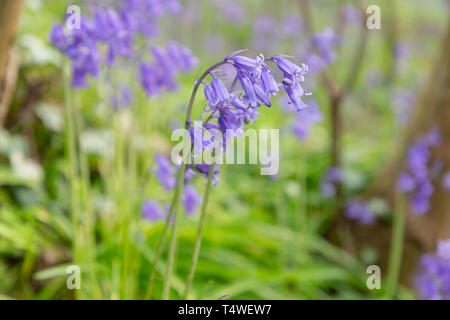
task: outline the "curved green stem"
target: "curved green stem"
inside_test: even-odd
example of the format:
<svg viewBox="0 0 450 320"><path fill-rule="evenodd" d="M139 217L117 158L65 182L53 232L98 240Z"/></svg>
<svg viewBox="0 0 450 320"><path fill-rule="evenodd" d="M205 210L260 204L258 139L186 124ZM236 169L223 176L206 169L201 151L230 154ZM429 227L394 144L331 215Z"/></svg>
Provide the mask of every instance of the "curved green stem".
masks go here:
<svg viewBox="0 0 450 320"><path fill-rule="evenodd" d="M205 221L206 213L207 206L211 187L212 182L212 178L214 174L215 164L212 164L210 167L209 173L203 201L201 210L201 214L197 232L197 235L193 255L188 277L184 294L184 299L188 298L189 291L195 274L195 271L198 260L202 239L202 233Z"/></svg>
<svg viewBox="0 0 450 320"><path fill-rule="evenodd" d="M171 217L173 214L173 228L170 240L168 262L166 276L164 280L163 293L162 299L169 299L170 292L170 283L173 266L176 244L176 227L178 218L177 211L184 185L184 177L186 169L186 163L183 162L179 171L178 180L174 195L172 199L171 208L165 222L164 229L159 241L155 257L150 275L150 279L149 288L147 292L146 297L150 298L151 297L156 271L156 266L160 257L163 244L167 235L168 229L170 225ZM200 76L195 85L190 99L186 115L185 128L189 130L189 122L191 118L193 104L198 90L203 81L208 74L219 67L227 63L226 61L220 61L209 68Z"/></svg>

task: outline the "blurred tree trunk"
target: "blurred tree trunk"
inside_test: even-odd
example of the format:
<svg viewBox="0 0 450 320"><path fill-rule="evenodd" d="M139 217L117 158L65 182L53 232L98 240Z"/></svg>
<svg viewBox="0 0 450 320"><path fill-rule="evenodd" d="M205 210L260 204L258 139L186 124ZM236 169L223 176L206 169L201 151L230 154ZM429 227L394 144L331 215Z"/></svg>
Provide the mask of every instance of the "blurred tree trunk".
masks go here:
<svg viewBox="0 0 450 320"><path fill-rule="evenodd" d="M18 64L17 53L13 48L13 41L18 29L19 22L19 18L23 3L23 0L1 0L0 3L0 124L2 124L6 115L15 85L17 76L17 70Z"/></svg>
<svg viewBox="0 0 450 320"><path fill-rule="evenodd" d="M390 157L380 171L374 182L370 191L370 196L379 196L386 199L393 205L397 179L400 171L404 168L407 150L417 137L425 133L432 127L439 127L444 143L438 148L433 148L433 159L439 158L443 160L445 164L443 172L450 171L450 23L446 31L433 68L428 81L420 93L408 123L403 130L396 144ZM441 176L433 182L435 190L431 200L432 204L430 211L422 216L413 216L406 204L406 225L401 282L406 285L411 284L411 274L416 268L419 255L435 249L436 240L440 238L450 238L450 194L441 187ZM351 226L354 237L354 242L359 249L368 245L377 249L381 256L380 266L384 272L387 271L387 260L389 253L389 246L391 234L391 225L379 221L377 225L369 227Z"/></svg>

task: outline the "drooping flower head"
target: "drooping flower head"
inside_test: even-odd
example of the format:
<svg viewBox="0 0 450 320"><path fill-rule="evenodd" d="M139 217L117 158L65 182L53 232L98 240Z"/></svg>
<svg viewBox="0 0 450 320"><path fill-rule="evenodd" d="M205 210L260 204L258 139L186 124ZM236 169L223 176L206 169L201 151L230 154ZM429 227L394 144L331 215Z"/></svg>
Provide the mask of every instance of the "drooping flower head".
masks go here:
<svg viewBox="0 0 450 320"><path fill-rule="evenodd" d="M255 121L259 114L258 109L263 105L268 107L272 106L271 98L275 96L284 88L290 98L292 104L299 110L306 107L301 100L302 96L309 94L300 86L299 82L304 81L304 76L309 68L303 64L299 67L283 55L278 55L267 59L261 54L253 58L241 55L244 50L239 50L225 57L222 63L232 67L236 78L232 81L232 85L229 89L225 84L220 70L208 69L205 74L212 78L209 83L202 77L203 91L205 100L204 113L201 117L202 121L187 121L193 145L193 158L205 150L211 150L219 145L219 150L226 150L227 139L239 138L244 130L244 125ZM189 165L189 167L206 176L209 174L210 163ZM272 64L277 67L285 80L283 85L279 82L273 70L267 63ZM218 170L214 170L213 182L217 182L217 176ZM222 140L217 140L217 130L221 133ZM239 88L235 83L240 84Z"/></svg>

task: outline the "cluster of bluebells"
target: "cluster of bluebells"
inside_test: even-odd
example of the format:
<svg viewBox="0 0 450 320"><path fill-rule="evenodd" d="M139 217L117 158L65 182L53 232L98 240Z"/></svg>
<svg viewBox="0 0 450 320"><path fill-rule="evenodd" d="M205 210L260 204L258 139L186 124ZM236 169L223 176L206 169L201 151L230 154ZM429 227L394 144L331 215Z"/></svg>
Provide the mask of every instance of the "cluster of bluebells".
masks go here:
<svg viewBox="0 0 450 320"><path fill-rule="evenodd" d="M407 154L407 170L400 173L397 182L397 187L400 192L410 194L411 196L410 204L411 204L412 213L418 215L422 215L429 211L431 205L430 203L430 199L434 191L434 188L431 180L438 172L441 166L433 164L439 164L439 161L432 163L431 158L431 153L430 148L438 146L441 144L441 136L438 129L434 128L427 134L418 138L413 145L409 147Z"/></svg>
<svg viewBox="0 0 450 320"><path fill-rule="evenodd" d="M357 222L362 225L370 225L376 222L376 216L369 206L367 202L355 199L352 199L347 205L345 210L345 214L348 219L353 220Z"/></svg>
<svg viewBox="0 0 450 320"><path fill-rule="evenodd" d="M297 113L291 126L291 130L294 135L301 141L303 141L310 135L313 125L319 123L323 120L323 116L320 110L316 101L312 100L313 101L308 102L308 107ZM289 104L289 99L287 96L283 96L280 100L280 103L284 111L289 114L295 112L295 109L292 104Z"/></svg>
<svg viewBox="0 0 450 320"><path fill-rule="evenodd" d="M241 85L236 88L228 89L221 78L220 73L213 70L208 71L212 79L209 83L204 82L204 94L207 103L204 108L203 121L200 128L191 123L190 130L193 141L194 156L206 149L221 143L224 149L226 148L226 139L238 137L243 133L244 125L255 121L258 116L258 109L263 105L271 107L271 98L282 91L286 91L291 103L298 112L308 106L302 102L302 97L310 94L300 85L304 80L304 76L308 71L307 65L303 64L299 67L285 56L279 54L266 59L262 54L254 58L238 55L243 49L226 57L223 62L232 66L234 70L236 82ZM198 172L207 175L211 165L203 163L191 166ZM224 141L215 141L215 135L210 132L219 130L224 138ZM281 77L279 81L272 68L267 63L271 62L276 66ZM215 175L219 172L216 170Z"/></svg>
<svg viewBox="0 0 450 320"><path fill-rule="evenodd" d="M72 87L77 88L87 87L87 80L89 76L96 78L100 73L100 69L103 65L110 68L128 63L130 68L136 64L141 65L139 69L142 86L149 95L158 93L163 89L175 89L175 76L177 72L189 70L196 65L197 61L192 55L189 49L180 44L170 42L164 50L153 45L150 49L147 41L141 41L158 35L158 18L164 14L180 12L181 6L178 0L117 0L104 5L98 4L91 4L92 13L90 17L83 14L80 18L80 28L68 28L61 24L54 25L49 35L49 39L55 47L70 59L72 67ZM129 90L120 93L112 98L113 102L117 105L129 103L130 97ZM149 48L154 62L150 63L145 61L148 57Z"/></svg>
<svg viewBox="0 0 450 320"><path fill-rule="evenodd" d="M450 300L450 239L446 239L444 240L438 240L436 253L432 254L426 254L421 257L417 274L415 278L415 285L420 299L433 300Z"/></svg>
<svg viewBox="0 0 450 320"><path fill-rule="evenodd" d="M156 166L154 173L158 181L167 192L172 191L176 186L177 179L176 181L177 168L163 155L156 155L155 158ZM185 175L184 183L186 184L183 190L182 201L185 211L189 215L193 215L196 211L201 201L201 198L197 191L190 183L195 175L195 173L192 169L188 168ZM167 205L164 211L159 204L159 203L153 200L147 200L142 205L142 216L147 220L153 222L163 219L167 216L169 209Z"/></svg>
<svg viewBox="0 0 450 320"><path fill-rule="evenodd" d="M329 167L328 169L323 176L321 180L320 187L322 195L326 198L332 198L336 196L337 188L336 186L343 181L343 174L341 169L337 167Z"/></svg>

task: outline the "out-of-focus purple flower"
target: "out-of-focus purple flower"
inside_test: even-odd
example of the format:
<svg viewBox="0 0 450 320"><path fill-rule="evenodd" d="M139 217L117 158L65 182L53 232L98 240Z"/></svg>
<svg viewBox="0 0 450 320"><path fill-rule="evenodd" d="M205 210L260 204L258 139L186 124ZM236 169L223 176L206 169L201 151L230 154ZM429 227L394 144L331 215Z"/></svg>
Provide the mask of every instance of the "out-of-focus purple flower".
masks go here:
<svg viewBox="0 0 450 320"><path fill-rule="evenodd" d="M120 67L127 64L136 64L136 59L140 66L139 73L142 85L147 94L152 95L162 92L162 89L176 89L176 82L174 78L179 71L185 72L191 69L196 65L197 61L188 48L176 43L169 43L166 52L154 46L152 50L154 60L153 64L140 60L145 56L137 51L137 34L147 37L152 37L158 35L158 18L165 13L174 13L180 10L180 0L118 0L109 3L92 5L92 19L88 18L86 13L81 19L81 29L65 30L63 25L58 24L53 27L49 35L49 40L65 55L71 60L72 68L72 86L76 88L87 87L87 76L98 77L100 66L104 63L109 68L113 68L120 57ZM116 100L113 105L120 104L118 97L112 97Z"/></svg>
<svg viewBox="0 0 450 320"><path fill-rule="evenodd" d="M205 80L200 83L204 85L204 95L207 103L204 107L204 113L201 118L205 121L188 121L191 138L193 142L194 161L198 154L206 150L217 150L216 147L226 149L228 139L242 136L244 125L255 121L258 115L258 109L262 104L270 107L272 103L271 98L277 94L282 87L278 83L274 74L266 62L271 62L277 65L284 75L284 87L289 96L293 105L300 109L306 106L301 100L301 96L308 95L299 84L303 79L309 68L303 64L299 67L281 54L267 59L261 54L254 58L239 55L243 50L239 50L225 57L223 62L233 67L233 71L227 71L227 75L231 73L236 75L235 81L240 82L240 88L236 88L234 81L232 87L228 90L221 78L224 74L219 70L207 70L212 79L210 83ZM208 176L210 164L201 163L190 166L202 175ZM314 108L302 117L310 123L315 123L318 118ZM215 169L213 181L217 183L218 168ZM220 135L223 141L217 141Z"/></svg>
<svg viewBox="0 0 450 320"><path fill-rule="evenodd" d="M304 81L304 76L308 71L308 66L304 64L301 65L301 67L295 64L291 61L287 59L280 55L277 55L270 58L269 60L276 62L279 69L284 74L284 78L282 82L284 88L292 103L297 107L297 112L303 109L308 106L302 102L301 98L306 95L312 94L304 90L300 83Z"/></svg>
<svg viewBox="0 0 450 320"><path fill-rule="evenodd" d="M437 256L440 258L450 261L450 239L439 239L437 243Z"/></svg>
<svg viewBox="0 0 450 320"><path fill-rule="evenodd" d="M312 126L322 121L323 117L318 107L317 102L313 101L314 102L310 102L309 106L303 110L298 112L292 126L292 129L295 135L301 140L303 140L309 136Z"/></svg>
<svg viewBox="0 0 450 320"><path fill-rule="evenodd" d="M366 225L371 225L376 221L376 217L372 210L369 207L367 203L357 200L353 199L347 205L345 213L348 219L352 220L356 220L359 224Z"/></svg>
<svg viewBox="0 0 450 320"><path fill-rule="evenodd" d="M282 35L279 28L278 23L272 16L262 16L255 19L253 26L253 46L258 49L266 51L277 45L282 39Z"/></svg>
<svg viewBox="0 0 450 320"><path fill-rule="evenodd" d="M337 167L329 167L328 169L322 178L320 183L322 195L327 198L331 198L335 196L336 194L336 184L341 183L343 180L343 174L341 169Z"/></svg>
<svg viewBox="0 0 450 320"><path fill-rule="evenodd" d="M397 183L398 190L405 193L413 191L416 185L416 182L413 177L409 174L405 172L402 172L399 177Z"/></svg>
<svg viewBox="0 0 450 320"><path fill-rule="evenodd" d="M341 42L341 38L335 35L334 30L330 27L328 27L319 33L315 34L312 38L312 42L317 48L320 54L322 59L328 64L333 62L337 59L333 51L332 52L333 47L339 45Z"/></svg>
<svg viewBox="0 0 450 320"><path fill-rule="evenodd" d="M442 180L442 187L448 192L450 192L450 172L448 172L444 174Z"/></svg>
<svg viewBox="0 0 450 320"><path fill-rule="evenodd" d="M95 39L92 39L90 32L92 31L92 27L89 21L82 19L82 25L85 31L85 34L80 30L72 30L66 32L63 26L59 24L55 25L49 35L49 40L64 54L70 58L73 71L72 82L72 86L77 88L87 87L86 77L88 76L97 77L100 69L101 55Z"/></svg>
<svg viewBox="0 0 450 320"><path fill-rule="evenodd" d="M163 211L157 202L150 200L146 201L144 201L141 208L142 216L145 220L152 222L155 222L163 219L164 217L164 213Z"/></svg>
<svg viewBox="0 0 450 320"><path fill-rule="evenodd" d="M442 137L440 131L437 127L434 127L427 133L426 138L428 146L432 147L436 147L441 145L442 143Z"/></svg>
<svg viewBox="0 0 450 320"><path fill-rule="evenodd" d="M412 212L417 215L422 215L429 211L431 206L430 202L429 197L426 196L419 193L414 193L411 199Z"/></svg>
<svg viewBox="0 0 450 320"><path fill-rule="evenodd" d="M116 111L118 109L121 108L128 107L131 103L133 98L131 88L125 85L121 85L119 88L118 92L114 92L111 98L111 103Z"/></svg>
<svg viewBox="0 0 450 320"><path fill-rule="evenodd" d="M356 24L360 24L363 20L363 16L360 10L359 10L353 5L349 3L347 3L342 7L341 12L341 16L348 22Z"/></svg>
<svg viewBox="0 0 450 320"><path fill-rule="evenodd" d="M322 194L325 198L332 198L336 196L336 191L337 193L336 187L333 183L325 181L320 184L320 190Z"/></svg>
<svg viewBox="0 0 450 320"><path fill-rule="evenodd" d="M408 47L406 43L402 41L398 41L394 46L394 55L396 59L406 58L409 54L409 52Z"/></svg>
<svg viewBox="0 0 450 320"><path fill-rule="evenodd" d="M222 12L223 16L227 18L230 22L235 23L241 23L243 22L245 18L246 12L244 7L238 3L232 0L223 1L219 0L213 0L212 3Z"/></svg>
<svg viewBox="0 0 450 320"><path fill-rule="evenodd" d="M435 176L433 166L430 171L431 157L430 148L440 145L441 141L440 131L434 128L426 134L418 138L413 145L409 147L407 154L407 162L408 172L402 172L398 178L397 183L398 191L411 194L411 203L412 213L418 215L422 215L429 211L431 206L430 199L434 191L434 188L430 180Z"/></svg>
<svg viewBox="0 0 450 320"><path fill-rule="evenodd" d="M426 254L421 257L417 273L415 277L415 285L420 299L433 300L450 300L450 239L443 240L438 240L436 253Z"/></svg>
<svg viewBox="0 0 450 320"><path fill-rule="evenodd" d="M183 200L182 198L183 203L186 213L190 215L194 214L201 201L201 198L196 189L190 185L186 185L183 192Z"/></svg>
<svg viewBox="0 0 450 320"><path fill-rule="evenodd" d="M407 122L410 116L412 108L413 108L416 100L415 94L413 90L403 89L398 89L393 92L391 100L394 107L397 119L400 124L403 125Z"/></svg>
<svg viewBox="0 0 450 320"><path fill-rule="evenodd" d="M304 25L303 21L296 16L287 16L282 19L281 27L280 28L284 37L287 37L296 36L301 33L304 29Z"/></svg>
<svg viewBox="0 0 450 320"><path fill-rule="evenodd" d="M155 161L157 165L155 172L156 177L162 186L167 190L171 190L175 187L176 183L176 171L169 160L164 156L162 155L156 155L155 157Z"/></svg>
<svg viewBox="0 0 450 320"><path fill-rule="evenodd" d="M178 43L170 42L165 50L159 47L154 46L150 49L153 57L153 62L149 63L149 62L142 63L140 67L140 76L141 84L147 95L152 96L161 93L164 89L173 90L177 88L177 83L175 78L178 73L188 71L196 65L198 61L191 53L189 49Z"/></svg>
<svg viewBox="0 0 450 320"><path fill-rule="evenodd" d="M169 42L167 46L167 53L170 58L180 71L187 72L191 70L198 65L198 58L192 55L191 50L187 47L175 42Z"/></svg>
<svg viewBox="0 0 450 320"><path fill-rule="evenodd" d="M134 40L134 33L130 32L119 15L114 8L111 7L101 8L102 9L97 8L94 12L94 17L93 22L95 26L96 39L107 44L109 48L106 57L106 61L108 65L112 65L117 57L120 56L128 57L132 55Z"/></svg>
<svg viewBox="0 0 450 320"><path fill-rule="evenodd" d="M279 98L279 103L284 113L288 114L297 113L297 108L292 104L290 99L288 95L284 95Z"/></svg>
<svg viewBox="0 0 450 320"><path fill-rule="evenodd" d="M203 163L201 164L197 164L193 166L193 168L206 177L208 177L211 166L212 165ZM213 176L212 180L214 185L216 185L218 182L218 175L220 172L216 165L213 172Z"/></svg>
<svg viewBox="0 0 450 320"><path fill-rule="evenodd" d="M323 59L319 56L316 54L312 53L308 55L306 59L306 63L309 67L310 71L314 77L322 73L323 70L327 67L328 63Z"/></svg>
<svg viewBox="0 0 450 320"><path fill-rule="evenodd" d="M410 54L410 50L408 44L404 41L397 41L394 46L393 50L394 62L394 72L398 74L404 73L408 66L408 62Z"/></svg>

